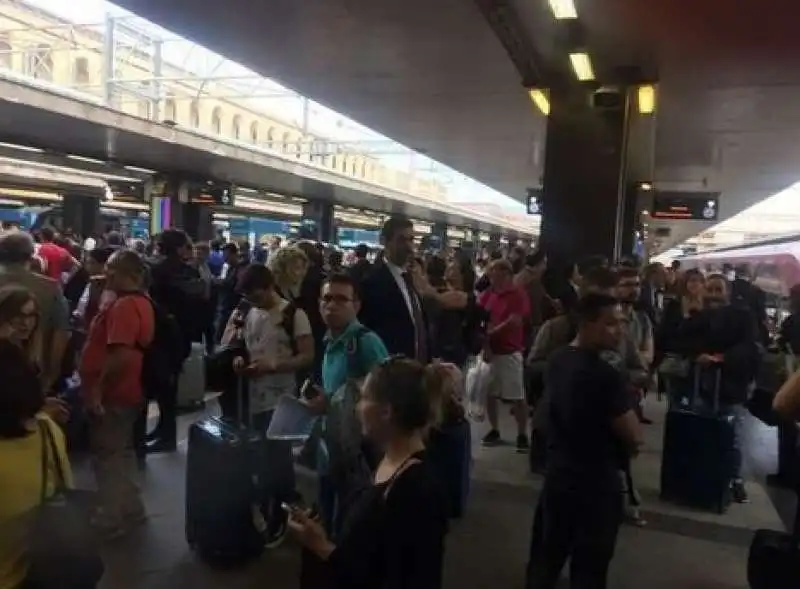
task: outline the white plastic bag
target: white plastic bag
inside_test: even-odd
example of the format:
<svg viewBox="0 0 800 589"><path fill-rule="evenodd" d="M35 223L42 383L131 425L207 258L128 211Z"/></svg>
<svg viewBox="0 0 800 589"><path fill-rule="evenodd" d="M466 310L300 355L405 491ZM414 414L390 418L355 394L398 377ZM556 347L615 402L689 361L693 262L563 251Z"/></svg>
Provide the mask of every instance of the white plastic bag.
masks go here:
<svg viewBox="0 0 800 589"><path fill-rule="evenodd" d="M478 356L467 372L465 385L468 402L468 413L469 417L477 421L482 421L485 419L487 402L490 380L490 367L488 363L483 360L482 356Z"/></svg>

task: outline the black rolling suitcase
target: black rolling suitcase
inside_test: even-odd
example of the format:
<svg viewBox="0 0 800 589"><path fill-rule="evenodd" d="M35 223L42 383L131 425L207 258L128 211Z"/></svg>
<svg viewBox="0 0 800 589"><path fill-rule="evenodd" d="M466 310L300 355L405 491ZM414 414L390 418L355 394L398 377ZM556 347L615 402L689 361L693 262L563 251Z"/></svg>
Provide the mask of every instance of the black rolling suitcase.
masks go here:
<svg viewBox="0 0 800 589"><path fill-rule="evenodd" d="M247 389L245 380L239 377L238 394L238 416L245 416L242 421L215 417L201 419L190 426L188 440L186 487L186 506L185 531L188 544L203 559L214 564L235 564L258 556L264 548L263 527L260 515L256 471L263 449L263 435L254 429L245 398Z"/></svg>
<svg viewBox="0 0 800 589"><path fill-rule="evenodd" d="M735 434L732 416L719 413L719 402L721 379L721 369L717 367L709 369L696 368L693 379L688 380L693 383L693 388L671 404L666 416L661 471L661 499L724 513L732 502L731 489L733 463L735 452ZM711 408L699 408L697 401L701 395L710 396Z"/></svg>
<svg viewBox="0 0 800 589"><path fill-rule="evenodd" d="M800 585L800 485L796 487L798 499L792 533L761 529L756 531L749 550L747 569L748 582L750 589L798 589Z"/></svg>

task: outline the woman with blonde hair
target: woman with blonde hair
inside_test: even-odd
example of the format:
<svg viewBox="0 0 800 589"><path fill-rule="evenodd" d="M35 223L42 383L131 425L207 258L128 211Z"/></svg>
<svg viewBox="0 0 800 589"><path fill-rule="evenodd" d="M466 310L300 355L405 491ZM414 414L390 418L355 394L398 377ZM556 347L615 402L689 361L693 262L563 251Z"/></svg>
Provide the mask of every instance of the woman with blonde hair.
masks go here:
<svg viewBox="0 0 800 589"><path fill-rule="evenodd" d="M288 246L279 249L270 256L268 265L275 279L277 293L286 300L293 301L299 297L302 284L309 266L309 259L302 249L296 246Z"/></svg>

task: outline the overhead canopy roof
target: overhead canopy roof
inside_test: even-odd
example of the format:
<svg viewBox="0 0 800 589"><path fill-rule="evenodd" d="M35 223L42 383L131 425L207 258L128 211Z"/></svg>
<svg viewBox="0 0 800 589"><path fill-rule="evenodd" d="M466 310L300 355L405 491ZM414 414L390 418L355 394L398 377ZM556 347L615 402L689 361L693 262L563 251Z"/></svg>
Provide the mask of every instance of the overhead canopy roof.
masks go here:
<svg viewBox="0 0 800 589"><path fill-rule="evenodd" d="M324 2L212 0L120 0L121 5L242 63L514 197L523 199L525 187L537 184L541 174L544 122L532 109L521 83L533 64L545 70L566 66L566 55L558 49L555 25L546 3L527 0L438 0L434 3L424 0L328 0ZM672 189L722 191L721 217L727 217L798 180L796 169L800 106L797 99L800 70L795 66L800 46L791 4L780 0L740 3L718 0L690 3L678 0L574 0L586 32L586 42L601 79L621 67L637 66L656 73L660 81L655 181ZM671 221L671 237L658 240L661 249L697 233L709 224ZM495 31L483 17L494 14Z"/></svg>
<svg viewBox="0 0 800 589"><path fill-rule="evenodd" d="M5 141L44 148L54 152L93 157L103 161L110 159L121 164L174 173L199 174L281 194L328 200L342 205L391 214L403 214L413 218L456 226L467 226L487 232L509 232L530 235L530 228L507 218L484 213L476 214L458 205L423 199L365 182L311 163L261 150L245 144L236 143L124 114L80 97L71 97L59 92L17 83L0 77L0 118L3 122L0 138ZM53 165L51 154L28 156Z"/></svg>

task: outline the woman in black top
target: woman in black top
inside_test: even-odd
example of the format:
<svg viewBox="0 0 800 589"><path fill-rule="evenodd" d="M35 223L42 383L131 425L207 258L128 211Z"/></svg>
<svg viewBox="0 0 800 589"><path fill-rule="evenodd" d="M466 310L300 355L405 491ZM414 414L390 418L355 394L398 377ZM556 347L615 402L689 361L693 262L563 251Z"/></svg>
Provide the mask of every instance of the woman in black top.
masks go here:
<svg viewBox="0 0 800 589"><path fill-rule="evenodd" d="M448 516L447 502L436 473L426 461L423 440L438 411L441 381L435 369L405 358L391 358L373 371L366 380L358 408L365 435L385 452L372 483L345 502L343 528L335 544L329 539L319 522L311 518L309 512L293 511L288 524L301 543L313 556L305 559L301 587L311 589L439 589L442 585L442 567Z"/></svg>

